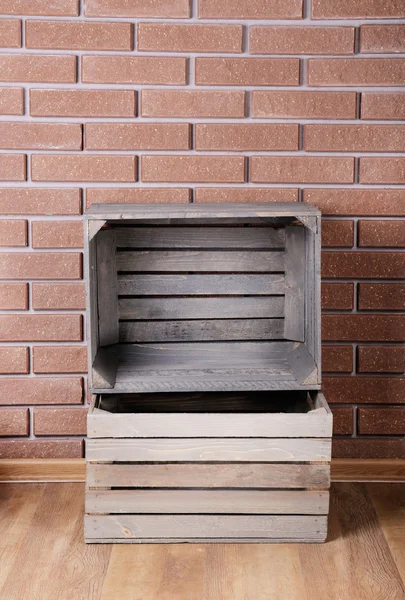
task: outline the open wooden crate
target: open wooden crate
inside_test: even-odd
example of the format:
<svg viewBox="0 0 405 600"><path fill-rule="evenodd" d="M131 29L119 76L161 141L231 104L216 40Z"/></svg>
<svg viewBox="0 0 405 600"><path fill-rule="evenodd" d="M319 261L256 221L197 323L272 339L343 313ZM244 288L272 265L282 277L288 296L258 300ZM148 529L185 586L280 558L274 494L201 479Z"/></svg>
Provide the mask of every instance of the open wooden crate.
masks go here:
<svg viewBox="0 0 405 600"><path fill-rule="evenodd" d="M320 213L315 207L302 203L265 204L159 205L92 205L86 216L86 278L88 285L89 378L91 391L101 393L276 390L320 390Z"/></svg>

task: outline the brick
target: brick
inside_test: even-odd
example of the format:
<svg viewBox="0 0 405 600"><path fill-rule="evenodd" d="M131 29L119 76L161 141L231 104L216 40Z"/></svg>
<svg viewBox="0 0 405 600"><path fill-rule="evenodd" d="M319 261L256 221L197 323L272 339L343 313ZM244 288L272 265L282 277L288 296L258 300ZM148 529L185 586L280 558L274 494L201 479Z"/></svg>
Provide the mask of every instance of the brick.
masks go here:
<svg viewBox="0 0 405 600"><path fill-rule="evenodd" d="M354 177L354 159L350 157L339 158L335 157L302 157L292 156L288 157L282 156L255 156L250 159L251 167L251 181L257 183L353 183Z"/></svg>
<svg viewBox="0 0 405 600"><path fill-rule="evenodd" d="M399 86L403 85L405 78L405 59L393 58L375 58L337 59L322 59L308 59L308 85L315 86Z"/></svg>
<svg viewBox="0 0 405 600"><path fill-rule="evenodd" d="M405 284L397 283L360 283L358 295L359 299L358 304L360 310L405 310Z"/></svg>
<svg viewBox="0 0 405 600"><path fill-rule="evenodd" d="M79 439L77 440L62 440L58 441L38 440L0 440L0 458L17 459L30 459L34 458L41 459L61 459L82 458L83 454L83 441Z"/></svg>
<svg viewBox="0 0 405 600"><path fill-rule="evenodd" d="M119 23L64 21L52 21L26 20L26 35L25 39L26 47L31 49L99 50L105 51L112 50L118 50L128 51L132 50L133 45L132 41L133 37L132 27L131 23Z"/></svg>
<svg viewBox="0 0 405 600"><path fill-rule="evenodd" d="M245 91L216 91L172 90L159 90L142 90L141 95L141 114L145 117L179 117L186 118L190 117L205 118L244 118L245 114Z"/></svg>
<svg viewBox="0 0 405 600"><path fill-rule="evenodd" d="M187 81L187 74L186 72L187 62L186 58L177 57L113 56L96 56L91 55L82 57L82 82L87 83L143 84L168 85L186 85Z"/></svg>
<svg viewBox="0 0 405 600"><path fill-rule="evenodd" d="M27 220L12 220L0 220L0 247L23 247L27 245Z"/></svg>
<svg viewBox="0 0 405 600"><path fill-rule="evenodd" d="M15 19L0 19L0 48L21 48L21 20Z"/></svg>
<svg viewBox="0 0 405 600"><path fill-rule="evenodd" d="M23 279L81 279L81 254L77 252L48 252L44 253L16 252L12 253L4 252L0 254L0 269L1 277L14 280Z"/></svg>
<svg viewBox="0 0 405 600"><path fill-rule="evenodd" d="M81 215L81 190L76 188L65 188L61 189L55 188L0 188L0 214L5 215Z"/></svg>
<svg viewBox="0 0 405 600"><path fill-rule="evenodd" d="M79 5L78 0L14 0L11 2L8 0L0 0L0 14L14 14L21 15L40 16L44 15L49 16L79 16Z"/></svg>
<svg viewBox="0 0 405 600"><path fill-rule="evenodd" d="M0 283L0 310L26 310L28 307L28 285L25 283Z"/></svg>
<svg viewBox="0 0 405 600"><path fill-rule="evenodd" d="M360 183L377 184L405 184L405 157L396 158L372 157L360 158Z"/></svg>
<svg viewBox="0 0 405 600"><path fill-rule="evenodd" d="M233 0L225 0L219 4L216 0L199 0L199 17L203 19L300 19L303 15L303 6L302 0L274 0L271 2L263 2L263 0L240 0L236 2Z"/></svg>
<svg viewBox="0 0 405 600"><path fill-rule="evenodd" d="M405 125L317 125L305 125L304 130L305 150L320 152L324 151L337 152L405 152Z"/></svg>
<svg viewBox="0 0 405 600"><path fill-rule="evenodd" d="M0 315L0 341L70 341L82 341L82 319L81 315L71 315L65 314L61 315L49 314L44 315L34 314L15 314L11 315Z"/></svg>
<svg viewBox="0 0 405 600"><path fill-rule="evenodd" d="M345 189L343 194L341 189L332 189L312 189L304 190L304 201L318 206L324 215L345 215L374 216L405 216L405 190L390 190L378 189L374 190L366 189Z"/></svg>
<svg viewBox="0 0 405 600"><path fill-rule="evenodd" d="M354 27L287 27L277 26L273 27L265 26L256 26L249 29L249 53L254 54L320 54L341 55L354 53Z"/></svg>
<svg viewBox="0 0 405 600"><path fill-rule="evenodd" d="M76 57L69 55L51 55L29 54L2 54L0 57L0 68L2 81L7 82L19 81L23 82L54 83L76 83Z"/></svg>
<svg viewBox="0 0 405 600"><path fill-rule="evenodd" d="M405 440L392 438L380 439L372 438L368 439L354 438L335 438L332 444L332 458L339 458L373 459L396 459L403 458L405 451Z"/></svg>
<svg viewBox="0 0 405 600"><path fill-rule="evenodd" d="M361 94L361 119L378 120L405 120L405 93L388 93L366 92Z"/></svg>
<svg viewBox="0 0 405 600"><path fill-rule="evenodd" d="M82 126L79 124L45 123L19 122L5 121L0 124L0 148L5 149L24 149L47 150L82 150Z"/></svg>
<svg viewBox="0 0 405 600"><path fill-rule="evenodd" d="M32 301L34 310L83 310L85 307L85 288L83 283L33 283L32 288Z"/></svg>
<svg viewBox="0 0 405 600"><path fill-rule="evenodd" d="M351 373L353 370L353 350L352 346L344 346L340 345L336 346L332 346L322 345L322 372L336 372Z"/></svg>
<svg viewBox="0 0 405 600"><path fill-rule="evenodd" d="M322 223L322 247L353 247L354 243L354 221L340 221L324 220Z"/></svg>
<svg viewBox="0 0 405 600"><path fill-rule="evenodd" d="M322 277L327 278L356 278L363 279L365 278L402 279L404 275L405 263L405 254L400 252L342 252L324 251L322 258Z"/></svg>
<svg viewBox="0 0 405 600"><path fill-rule="evenodd" d="M26 181L26 156L22 154L0 154L0 181Z"/></svg>
<svg viewBox="0 0 405 600"><path fill-rule="evenodd" d="M405 25L364 25L360 27L360 53L400 53L405 51Z"/></svg>
<svg viewBox="0 0 405 600"><path fill-rule="evenodd" d="M243 30L242 25L202 25L154 23L139 23L137 31L137 51L181 52L242 53L242 36Z"/></svg>
<svg viewBox="0 0 405 600"><path fill-rule="evenodd" d="M31 172L33 181L67 181L78 182L82 181L119 182L131 182L136 181L136 165L137 161L136 157L130 156L81 155L33 155L31 159Z"/></svg>
<svg viewBox="0 0 405 600"><path fill-rule="evenodd" d="M67 409L59 408L38 408L34 409L34 435L40 436L75 435L86 435L87 429L87 408L82 407L78 408L71 408Z"/></svg>
<svg viewBox="0 0 405 600"><path fill-rule="evenodd" d="M358 346L358 373L385 373L404 373L405 369L405 346L387 346Z"/></svg>
<svg viewBox="0 0 405 600"><path fill-rule="evenodd" d="M388 18L405 17L405 7L402 0L339 0L339 3L335 0L313 0L312 9L312 18L317 19L329 19L362 18L366 19L379 18Z"/></svg>
<svg viewBox="0 0 405 600"><path fill-rule="evenodd" d="M113 17L170 18L186 18L190 16L190 0L170 0L170 3L166 0L150 0L146 3L145 0L127 0L124 2L121 0L86 0L86 16L95 17L93 16Z"/></svg>
<svg viewBox="0 0 405 600"><path fill-rule="evenodd" d="M254 90L252 93L252 116L258 118L292 118L315 119L356 119L356 92L350 92L275 91L264 91Z"/></svg>
<svg viewBox="0 0 405 600"><path fill-rule="evenodd" d="M10 378L0 378L0 405L34 405L83 404L83 385L81 377L26 377Z"/></svg>
<svg viewBox="0 0 405 600"><path fill-rule="evenodd" d="M2 87L4 88L0 88L0 115L19 115L19 116L24 114L24 92L23 88Z"/></svg>
<svg viewBox="0 0 405 600"><path fill-rule="evenodd" d="M190 199L190 190L186 188L88 188L86 195L86 205L87 207L94 203L114 203L123 204L132 203L136 204L155 203L188 203Z"/></svg>
<svg viewBox="0 0 405 600"><path fill-rule="evenodd" d="M30 89L30 112L31 116L75 117L132 117L136 116L136 92L123 90L78 90L72 89L66 90Z"/></svg>
<svg viewBox="0 0 405 600"><path fill-rule="evenodd" d="M326 341L354 341L401 342L405 341L405 315L365 314L350 314L340 315L324 314L322 321L322 339Z"/></svg>
<svg viewBox="0 0 405 600"><path fill-rule="evenodd" d="M323 282L321 288L322 309L327 310L353 310L354 306L354 283L327 283Z"/></svg>
<svg viewBox="0 0 405 600"><path fill-rule="evenodd" d="M405 221L401 220L392 220L382 221L366 220L368 221L361 220L359 223L359 247L405 247Z"/></svg>
<svg viewBox="0 0 405 600"><path fill-rule="evenodd" d="M83 248L83 225L81 221L34 221L32 224L32 248Z"/></svg>
<svg viewBox="0 0 405 600"><path fill-rule="evenodd" d="M34 373L78 373L87 372L87 348L84 346L37 346L33 348L33 367Z"/></svg>
<svg viewBox="0 0 405 600"><path fill-rule="evenodd" d="M349 404L353 403L360 404L404 404L405 378L393 377L364 376L360 377L349 376L325 376L323 379L323 390L330 403Z"/></svg>
<svg viewBox="0 0 405 600"><path fill-rule="evenodd" d="M13 346L7 346L3 347L0 347L0 374L25 374L29 372L29 351L27 347Z"/></svg>
<svg viewBox="0 0 405 600"><path fill-rule="evenodd" d="M405 409L400 407L386 407L382 408L359 408L358 413L358 433L362 435L405 435Z"/></svg>
<svg viewBox="0 0 405 600"><path fill-rule="evenodd" d="M203 58L196 58L195 63L196 72L195 76L197 85L214 85L223 86L227 85L246 86L256 85L271 86L281 85L288 86L298 86L300 82L300 63L299 58Z"/></svg>
<svg viewBox="0 0 405 600"><path fill-rule="evenodd" d="M188 123L87 123L85 126L85 147L89 150L188 150L190 147L190 127Z"/></svg>
<svg viewBox="0 0 405 600"><path fill-rule="evenodd" d="M20 437L29 435L29 410L25 408L23 409L16 409L0 408L0 437L9 437L13 436Z"/></svg>
<svg viewBox="0 0 405 600"><path fill-rule="evenodd" d="M194 182L198 183L207 182L236 183L243 183L245 180L245 161L244 157L234 156L196 156L192 155L172 156L142 156L141 163L141 177L143 182Z"/></svg>
<svg viewBox="0 0 405 600"><path fill-rule="evenodd" d="M235 202L248 203L275 202L293 202L298 201L298 189L290 188L230 188L220 187L218 188L210 187L204 188L196 188L194 194L194 202L212 202L231 203Z"/></svg>
<svg viewBox="0 0 405 600"><path fill-rule="evenodd" d="M299 149L299 124L225 124L209 123L211 124L196 124L194 128L195 150L207 150L254 151L277 150L277 151L288 150L294 151Z"/></svg>
<svg viewBox="0 0 405 600"><path fill-rule="evenodd" d="M333 435L353 435L354 431L354 427L353 408L349 407L332 407L333 419Z"/></svg>

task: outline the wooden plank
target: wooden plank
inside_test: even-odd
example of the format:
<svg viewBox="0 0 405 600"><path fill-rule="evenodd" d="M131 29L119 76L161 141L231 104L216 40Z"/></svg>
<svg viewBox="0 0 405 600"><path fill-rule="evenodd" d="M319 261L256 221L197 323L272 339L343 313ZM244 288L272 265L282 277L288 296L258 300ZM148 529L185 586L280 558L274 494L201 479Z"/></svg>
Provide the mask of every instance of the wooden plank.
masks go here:
<svg viewBox="0 0 405 600"><path fill-rule="evenodd" d="M327 514L329 506L329 491L319 491L279 490L275 491L259 490L201 490L87 490L85 500L85 512L92 514L118 513L179 514L240 514L291 514L310 515Z"/></svg>
<svg viewBox="0 0 405 600"><path fill-rule="evenodd" d="M206 464L202 463L184 464L107 464L87 463L86 484L91 487L115 487L140 488L144 487L153 488L161 487L168 488L236 488L240 489L249 488L286 488L290 489L299 488L324 489L328 488L330 483L330 466L321 464L276 464L240 463Z"/></svg>
<svg viewBox="0 0 405 600"><path fill-rule="evenodd" d="M310 544L320 544L325 542L326 538L323 534L318 538L252 538L191 538L137 538L133 539L119 538L85 538L85 544L102 544L107 545L130 544L147 545L153 548L153 544L158 546L166 544L171 545L170 552L171 554L173 547L181 547L182 544L195 544L197 547L202 544L206 545L212 544L214 548L220 544L229 544L234 545L245 544L249 547L262 544L269 545L276 545L280 544L287 545L303 543ZM187 548L189 554L191 548Z"/></svg>
<svg viewBox="0 0 405 600"><path fill-rule="evenodd" d="M285 280L283 274L243 275L224 274L194 275L185 274L165 275L128 275L118 274L118 295L154 296L167 295L236 295L240 294L251 295L261 295L284 294Z"/></svg>
<svg viewBox="0 0 405 600"><path fill-rule="evenodd" d="M97 261L98 313L99 345L105 346L117 343L119 335L118 328L118 303L117 280L117 272L115 258L116 250L115 233L113 230L101 230L97 235L96 239L97 247Z"/></svg>
<svg viewBox="0 0 405 600"><path fill-rule="evenodd" d="M304 342L305 301L304 290L305 282L305 228L297 226L286 227L285 267L285 338L291 340L300 341Z"/></svg>
<svg viewBox="0 0 405 600"><path fill-rule="evenodd" d="M118 361L117 360L117 356L114 347L110 348L104 347L99 347L96 357L93 364L93 370L92 384L93 388L106 388L113 389L116 379Z"/></svg>
<svg viewBox="0 0 405 600"><path fill-rule="evenodd" d="M91 461L146 462L152 461L171 462L206 462L210 461L257 462L304 462L329 461L331 456L331 439L325 439L219 439L215 438L193 439L189 438L179 439L155 438L153 439L89 439L87 445L87 460Z"/></svg>
<svg viewBox="0 0 405 600"><path fill-rule="evenodd" d="M316 364L313 357L309 352L305 344L297 342L293 351L289 353L288 358L291 369L297 380L302 386L313 385L318 385L318 372Z"/></svg>
<svg viewBox="0 0 405 600"><path fill-rule="evenodd" d="M313 232L306 228L306 263L307 267L306 278L305 301L305 344L309 352L313 357L317 367L317 382L321 384L321 298L320 281L321 229L321 222L319 218L317 221L318 226L317 232Z"/></svg>
<svg viewBox="0 0 405 600"><path fill-rule="evenodd" d="M86 290L86 303L87 325L88 353L88 366L90 382L92 381L92 367L97 351L99 339L98 324L97 269L97 248L95 239L90 240L88 232L85 227L84 269Z"/></svg>
<svg viewBox="0 0 405 600"><path fill-rule="evenodd" d="M119 272L179 272L184 271L207 272L263 272L284 271L284 252L248 251L196 251L130 251L117 253L117 267Z"/></svg>
<svg viewBox="0 0 405 600"><path fill-rule="evenodd" d="M111 515L93 516L85 515L85 535L87 539L104 537L120 539L153 538L184 538L188 539L197 538L253 538L265 539L269 538L318 540L326 538L327 528L327 516L302 516L292 515L288 516L234 515L131 515Z"/></svg>
<svg viewBox="0 0 405 600"><path fill-rule="evenodd" d="M261 297L195 298L127 298L119 300L119 319L124 320L141 320L202 319L259 318L280 318L284 316L284 296L272 296L265 298Z"/></svg>

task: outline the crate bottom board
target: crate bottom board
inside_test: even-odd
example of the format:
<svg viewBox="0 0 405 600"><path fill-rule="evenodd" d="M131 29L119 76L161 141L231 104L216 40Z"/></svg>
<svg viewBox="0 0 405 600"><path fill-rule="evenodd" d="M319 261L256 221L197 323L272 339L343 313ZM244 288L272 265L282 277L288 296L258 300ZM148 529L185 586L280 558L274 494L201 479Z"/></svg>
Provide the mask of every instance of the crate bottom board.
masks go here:
<svg viewBox="0 0 405 600"><path fill-rule="evenodd" d="M85 544L173 544L229 544L287 544L308 543L312 544L317 543L324 543L328 540L323 537L318 539L292 539L282 538L278 539L272 538L236 538L232 539L228 538L181 538L169 538L161 539L157 538L145 539L123 539L115 538L85 539Z"/></svg>

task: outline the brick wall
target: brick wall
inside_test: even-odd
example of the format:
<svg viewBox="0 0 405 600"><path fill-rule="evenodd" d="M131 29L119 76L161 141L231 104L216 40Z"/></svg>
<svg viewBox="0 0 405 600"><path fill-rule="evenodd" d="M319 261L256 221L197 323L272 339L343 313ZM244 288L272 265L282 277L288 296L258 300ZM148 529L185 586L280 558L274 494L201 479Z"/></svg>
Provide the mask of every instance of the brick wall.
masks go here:
<svg viewBox="0 0 405 600"><path fill-rule="evenodd" d="M229 202L309 201L323 210L323 288L324 390L335 412L335 457L401 457L405 450L405 251L405 90L405 0L311 0L248 0L87 0L85 7L76 0L0 0L0 181L0 277L0 371L0 457L82 457L86 409L86 349L84 331L84 288L82 278L82 212L91 202Z"/></svg>

